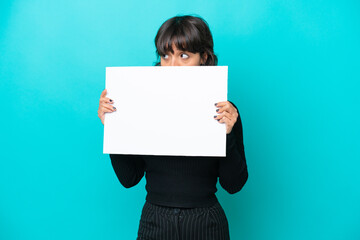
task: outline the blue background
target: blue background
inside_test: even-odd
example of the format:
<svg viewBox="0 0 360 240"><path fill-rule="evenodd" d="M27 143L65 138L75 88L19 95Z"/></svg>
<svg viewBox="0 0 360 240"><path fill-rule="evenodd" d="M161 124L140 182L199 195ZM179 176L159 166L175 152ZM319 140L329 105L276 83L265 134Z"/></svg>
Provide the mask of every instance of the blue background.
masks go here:
<svg viewBox="0 0 360 240"><path fill-rule="evenodd" d="M243 121L245 150L249 172L249 179L242 191L230 196L219 186L218 197L228 217L232 239L360 239L360 141L359 113L360 47L360 3L356 1L287 0L199 1L80 1L76 0L54 1L0 1L0 94L1 99L0 178L0 239L135 239L145 195L144 180L134 188L126 189L121 186L112 168L109 156L102 154L103 126L97 116L99 97L105 86L105 66L150 66L156 61L154 39L157 30L166 19L178 14L198 14L207 20L213 34L220 65L229 65L229 97L238 107Z"/></svg>

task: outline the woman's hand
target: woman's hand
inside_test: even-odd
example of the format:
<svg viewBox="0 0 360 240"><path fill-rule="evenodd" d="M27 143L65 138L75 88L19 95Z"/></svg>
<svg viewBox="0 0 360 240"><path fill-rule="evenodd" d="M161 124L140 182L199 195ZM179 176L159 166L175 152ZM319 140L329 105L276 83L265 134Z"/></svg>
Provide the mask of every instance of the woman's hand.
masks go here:
<svg viewBox="0 0 360 240"><path fill-rule="evenodd" d="M113 112L116 111L116 108L110 104L112 104L115 102L111 99L106 97L107 92L106 88L101 94L99 104L98 112L98 116L103 124L104 124L105 113L109 112Z"/></svg>
<svg viewBox="0 0 360 240"><path fill-rule="evenodd" d="M219 108L216 110L219 115L215 116L213 118L221 123L225 123L226 125L226 133L229 134L232 130L233 127L237 120L238 114L237 109L228 101L224 102L220 102L214 105Z"/></svg>

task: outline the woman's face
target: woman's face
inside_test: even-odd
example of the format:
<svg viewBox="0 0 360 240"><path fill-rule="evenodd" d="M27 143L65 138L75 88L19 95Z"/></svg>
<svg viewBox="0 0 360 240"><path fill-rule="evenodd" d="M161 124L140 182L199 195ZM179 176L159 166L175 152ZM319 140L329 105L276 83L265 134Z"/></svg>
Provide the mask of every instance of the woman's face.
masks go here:
<svg viewBox="0 0 360 240"><path fill-rule="evenodd" d="M200 53L193 53L186 51L184 51L177 49L175 45L173 44L172 48L174 52L174 53L169 52L169 53L162 56L161 55L161 60L160 62L161 66L199 66L199 65L204 63L204 59L201 58Z"/></svg>

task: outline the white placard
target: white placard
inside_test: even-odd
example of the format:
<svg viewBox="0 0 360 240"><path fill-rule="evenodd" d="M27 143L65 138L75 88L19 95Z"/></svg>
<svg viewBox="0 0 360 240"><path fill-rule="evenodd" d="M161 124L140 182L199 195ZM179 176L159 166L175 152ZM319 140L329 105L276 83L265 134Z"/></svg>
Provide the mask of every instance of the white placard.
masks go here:
<svg viewBox="0 0 360 240"><path fill-rule="evenodd" d="M228 66L179 66L165 67L153 66L151 67L106 67L106 82L107 96L113 100L117 111L105 114L104 129L104 139L103 152L117 154L156 155L202 156L226 156L226 126L213 119L216 114L215 103L227 100Z"/></svg>

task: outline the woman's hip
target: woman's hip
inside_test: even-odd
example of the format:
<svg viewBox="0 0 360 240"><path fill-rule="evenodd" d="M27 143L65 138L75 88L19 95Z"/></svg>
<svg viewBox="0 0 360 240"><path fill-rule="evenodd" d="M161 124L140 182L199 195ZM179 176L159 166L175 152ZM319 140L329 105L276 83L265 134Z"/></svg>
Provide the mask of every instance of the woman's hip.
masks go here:
<svg viewBox="0 0 360 240"><path fill-rule="evenodd" d="M143 208L141 216L138 234L138 240L145 239L185 239L190 240L195 239L199 240L204 239L210 240L214 239L222 239L226 240L229 239L229 231L227 218L223 209L219 203L215 203L213 206L200 208L178 208L159 206L146 202Z"/></svg>

